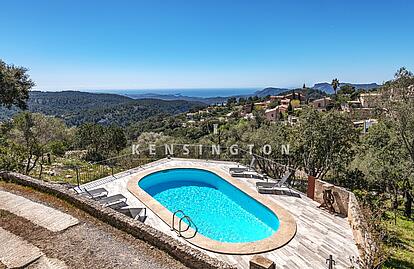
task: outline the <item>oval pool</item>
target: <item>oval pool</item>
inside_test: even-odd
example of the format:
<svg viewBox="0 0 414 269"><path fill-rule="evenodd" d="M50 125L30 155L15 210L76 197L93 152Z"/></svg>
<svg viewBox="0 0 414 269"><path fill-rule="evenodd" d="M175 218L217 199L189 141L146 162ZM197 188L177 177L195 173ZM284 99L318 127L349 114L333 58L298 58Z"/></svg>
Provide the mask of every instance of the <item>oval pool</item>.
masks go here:
<svg viewBox="0 0 414 269"><path fill-rule="evenodd" d="M198 228L198 232L204 236L217 241L229 243L241 243L257 241L270 237L278 230L280 225L279 218L268 208L228 182L216 174L206 170L190 168L174 168L155 172L145 176L138 183L139 187L155 199L172 213L177 210L181 210L192 219Z"/></svg>

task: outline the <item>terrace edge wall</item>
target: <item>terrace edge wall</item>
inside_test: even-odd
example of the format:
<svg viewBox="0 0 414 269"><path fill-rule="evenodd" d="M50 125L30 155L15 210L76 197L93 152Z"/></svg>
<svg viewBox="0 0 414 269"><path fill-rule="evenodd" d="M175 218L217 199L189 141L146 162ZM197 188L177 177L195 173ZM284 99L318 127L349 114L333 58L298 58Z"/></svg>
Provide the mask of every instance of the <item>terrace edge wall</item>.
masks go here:
<svg viewBox="0 0 414 269"><path fill-rule="evenodd" d="M367 248L367 244L371 244L369 242L370 235L365 232L361 229L363 221L360 210L359 204L354 193L342 187L330 184L334 187L332 187L332 192L334 196L335 200L334 207L337 212L341 215L347 217L350 226L352 230L353 236L356 244L361 254L361 249ZM319 203L323 203L323 192L325 188L324 185L330 183L317 179L315 180L314 199L312 199Z"/></svg>
<svg viewBox="0 0 414 269"><path fill-rule="evenodd" d="M334 205L335 211L344 216L348 216L349 200L350 192L344 188L333 185L321 180L317 179L316 178L315 183L314 197L313 199L319 203L323 203L323 192L325 189L324 184L328 184L333 186L332 191L335 200Z"/></svg>
<svg viewBox="0 0 414 269"><path fill-rule="evenodd" d="M66 201L96 218L110 225L152 245L164 251L185 265L192 268L209 269L219 268L226 269L237 269L233 266L209 256L198 250L186 245L171 237L145 224L130 218L112 209L106 207L102 207L98 202L78 195L72 190L62 185L39 180L28 176L13 172L0 171L0 180L11 182L24 186L30 187L38 191L50 194Z"/></svg>

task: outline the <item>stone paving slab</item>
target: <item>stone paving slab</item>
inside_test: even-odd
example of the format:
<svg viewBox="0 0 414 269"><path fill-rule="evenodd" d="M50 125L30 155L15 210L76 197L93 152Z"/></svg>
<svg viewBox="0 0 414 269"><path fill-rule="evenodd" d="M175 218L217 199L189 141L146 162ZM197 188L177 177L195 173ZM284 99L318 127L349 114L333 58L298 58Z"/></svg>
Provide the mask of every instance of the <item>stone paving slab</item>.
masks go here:
<svg viewBox="0 0 414 269"><path fill-rule="evenodd" d="M5 230L0 227L0 261L8 268L21 268L31 263L41 257L43 254L40 249L24 240L18 236Z"/></svg>
<svg viewBox="0 0 414 269"><path fill-rule="evenodd" d="M45 257L47 256L42 256L35 262L27 267L27 269L64 269L68 268L65 263L57 259L51 258Z"/></svg>
<svg viewBox="0 0 414 269"><path fill-rule="evenodd" d="M23 197L4 191L0 191L0 209L8 211L16 215L24 218L30 221L35 224L45 228L51 231L56 232L64 230L70 227L79 223L77 219L72 216L50 207L32 201Z"/></svg>

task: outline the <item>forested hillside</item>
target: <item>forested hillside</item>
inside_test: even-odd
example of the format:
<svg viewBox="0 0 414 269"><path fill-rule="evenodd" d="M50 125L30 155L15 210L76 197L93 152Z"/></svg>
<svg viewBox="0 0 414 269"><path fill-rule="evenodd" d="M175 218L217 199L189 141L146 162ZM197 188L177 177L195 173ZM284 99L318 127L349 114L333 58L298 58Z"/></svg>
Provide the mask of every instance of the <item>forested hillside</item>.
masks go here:
<svg viewBox="0 0 414 269"><path fill-rule="evenodd" d="M196 107L204 106L203 103L178 100L169 101L154 99L136 99L114 94L101 94L71 91L57 92L47 92L31 91L28 103L28 110L31 112L36 112L54 116L62 119L69 125L79 125L83 123L89 122L105 124L110 123L125 126L131 123L143 120L151 116L164 115L172 115L184 112ZM0 120L6 120L19 111L16 107L10 110L4 108L0 108Z"/></svg>

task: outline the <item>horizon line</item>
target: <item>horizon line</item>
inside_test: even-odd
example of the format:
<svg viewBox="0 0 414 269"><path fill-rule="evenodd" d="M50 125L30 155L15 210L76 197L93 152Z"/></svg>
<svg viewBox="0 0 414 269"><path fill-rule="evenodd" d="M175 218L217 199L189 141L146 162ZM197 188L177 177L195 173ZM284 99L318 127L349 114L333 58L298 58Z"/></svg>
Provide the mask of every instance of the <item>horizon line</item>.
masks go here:
<svg viewBox="0 0 414 269"><path fill-rule="evenodd" d="M147 90L151 91L152 90L216 90L221 89L225 90L238 89L246 89L244 90L253 89L264 89L268 88L289 89L295 89L304 88L301 86L244 86L236 87L238 86L230 87L162 87L158 88L154 87L144 88L71 88L51 89L53 88L44 89L36 87L30 90L35 91L130 91L137 90L142 91ZM373 84L382 85L382 83L374 82L340 82L340 84L351 84L355 85L364 84ZM319 82L315 83L311 86L307 86L307 88L313 88L317 84L327 83L330 84L330 83L326 81L324 82Z"/></svg>

